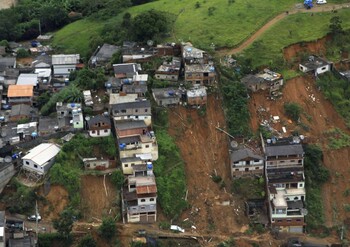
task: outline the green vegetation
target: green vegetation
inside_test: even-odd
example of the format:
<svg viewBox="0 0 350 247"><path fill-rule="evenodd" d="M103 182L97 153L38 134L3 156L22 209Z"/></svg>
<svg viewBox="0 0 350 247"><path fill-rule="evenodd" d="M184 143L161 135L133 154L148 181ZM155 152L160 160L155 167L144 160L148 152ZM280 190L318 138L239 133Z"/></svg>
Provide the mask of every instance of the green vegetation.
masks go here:
<svg viewBox="0 0 350 247"><path fill-rule="evenodd" d="M250 116L248 106L248 94L247 90L243 84L238 81L238 77L230 71L224 67L219 67L220 73L221 74L220 81L220 89L223 96L225 109L224 110L228 128L229 133L234 136L244 136L250 134L249 121Z"/></svg>
<svg viewBox="0 0 350 247"><path fill-rule="evenodd" d="M68 239L72 230L73 226L73 221L74 213L73 211L69 209L64 209L60 214L59 218L53 220L53 226L62 237Z"/></svg>
<svg viewBox="0 0 350 247"><path fill-rule="evenodd" d="M325 12L321 13L313 13L312 17L309 13L301 13L290 15L277 23L269 29L249 47L243 52L243 58L253 58L252 64L254 68L259 66L266 65L270 66L273 69L281 70L287 65L284 61L282 54L282 49L292 44L304 41L312 41L323 37L330 31L329 26L330 20L335 14L331 12ZM342 9L337 11L337 15L342 21L342 26L345 30L350 28L350 9Z"/></svg>
<svg viewBox="0 0 350 247"><path fill-rule="evenodd" d="M217 247L232 247L236 246L235 240L233 238L229 238L231 239L225 241L218 244Z"/></svg>
<svg viewBox="0 0 350 247"><path fill-rule="evenodd" d="M257 199L264 198L265 196L265 185L264 178L262 177L260 178L242 178L234 179L232 183L232 192L243 197L245 199Z"/></svg>
<svg viewBox="0 0 350 247"><path fill-rule="evenodd" d="M112 217L108 217L108 218L103 219L102 223L98 230L99 234L104 238L108 240L112 239L115 235L116 231L116 226L115 221Z"/></svg>
<svg viewBox="0 0 350 247"><path fill-rule="evenodd" d="M67 238L69 239L63 237L58 233L39 233L38 236L38 246L41 247L52 247L54 243L58 245L56 246L70 246L72 242L72 240L71 238Z"/></svg>
<svg viewBox="0 0 350 247"><path fill-rule="evenodd" d="M336 77L335 74L329 73L328 72L319 76L319 80L317 80L317 84L323 93L325 97L331 101L335 107L338 113L344 117L346 123L350 128L350 83L343 79Z"/></svg>
<svg viewBox="0 0 350 247"><path fill-rule="evenodd" d="M292 119L292 120L296 122L299 121L300 117L300 115L302 112L302 108L298 103L292 102L287 102L289 103L285 103L284 106L285 114Z"/></svg>
<svg viewBox="0 0 350 247"><path fill-rule="evenodd" d="M133 16L148 10L155 9L162 11L168 11L177 16L173 31L174 36L172 39L187 41L188 40L192 41L197 46L204 48L209 48L212 43L219 47L232 47L238 44L247 38L256 30L274 16L290 8L299 1L291 0L282 2L275 0L270 1L264 0L251 0L247 1L241 0L229 1L227 0L201 1L197 4L192 1L184 1L178 0L172 1L166 0L162 0L134 7L128 10Z"/></svg>
<svg viewBox="0 0 350 247"><path fill-rule="evenodd" d="M85 236L80 240L78 247L95 247L97 246L97 242L95 240L92 236L93 235L89 234Z"/></svg>
<svg viewBox="0 0 350 247"><path fill-rule="evenodd" d="M60 184L66 188L69 194L70 201L70 205L74 208L78 208L80 204L80 194L76 192L80 190L80 176L82 172L83 164L79 156L86 157L93 155L104 155L111 158L115 156L116 152L116 149L113 138L112 136L100 138L86 138L83 134L78 134L69 142L64 144L60 153L56 157L55 164L50 170L50 178L52 183Z"/></svg>
<svg viewBox="0 0 350 247"><path fill-rule="evenodd" d="M123 186L125 179L122 171L120 170L116 170L112 172L111 179L112 183L116 186L118 190Z"/></svg>
<svg viewBox="0 0 350 247"><path fill-rule="evenodd" d="M184 168L184 164L174 140L167 132L167 111L163 109L151 109L155 117L155 124L154 124L156 133L159 151L159 159L155 162L154 171L156 178L158 194L158 200L163 211L168 217L175 218L179 217L182 211L188 206L185 200L186 186L186 180Z"/></svg>
<svg viewBox="0 0 350 247"><path fill-rule="evenodd" d="M85 68L84 69L77 71L71 73L69 78L70 82L69 86L64 87L63 89L58 92L53 94L47 93L42 94L39 98L39 106L41 106L41 114L45 116L55 111L56 103L61 102L67 103L72 102L77 103L82 102L83 98L82 90L98 89L103 87L106 79L104 73L102 69L93 70Z"/></svg>
<svg viewBox="0 0 350 247"><path fill-rule="evenodd" d="M10 183L10 187L14 189L16 191L13 193L9 194L5 194L1 197L1 201L7 204L6 205L6 206L10 213L29 214L33 212L35 208L35 201L39 199L40 199L36 193L33 189L25 186L20 183L14 178Z"/></svg>
<svg viewBox="0 0 350 247"><path fill-rule="evenodd" d="M30 54L28 50L21 48L22 49L18 49L17 54L17 58L26 58L30 56Z"/></svg>
<svg viewBox="0 0 350 247"><path fill-rule="evenodd" d="M316 230L323 225L324 221L323 207L322 202L321 189L321 185L325 183L329 179L330 175L328 170L323 166L322 162L323 156L322 151L320 147L315 145L304 145L305 157L304 162L306 182L306 207L308 211L308 215L306 217L307 228L310 230Z"/></svg>
<svg viewBox="0 0 350 247"><path fill-rule="evenodd" d="M343 132L341 129L337 128L333 128L333 129L327 131L324 133L328 136L329 144L328 142L328 147L331 149L340 149L346 147L350 147L350 136Z"/></svg>

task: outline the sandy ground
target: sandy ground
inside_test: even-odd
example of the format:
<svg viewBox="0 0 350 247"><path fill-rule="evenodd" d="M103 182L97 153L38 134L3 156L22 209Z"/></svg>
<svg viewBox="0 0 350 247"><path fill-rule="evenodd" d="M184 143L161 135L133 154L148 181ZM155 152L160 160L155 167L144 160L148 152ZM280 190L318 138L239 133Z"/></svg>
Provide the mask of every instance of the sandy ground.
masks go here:
<svg viewBox="0 0 350 247"><path fill-rule="evenodd" d="M9 8L14 5L15 5L17 1L15 0L0 0L0 9L4 9Z"/></svg>

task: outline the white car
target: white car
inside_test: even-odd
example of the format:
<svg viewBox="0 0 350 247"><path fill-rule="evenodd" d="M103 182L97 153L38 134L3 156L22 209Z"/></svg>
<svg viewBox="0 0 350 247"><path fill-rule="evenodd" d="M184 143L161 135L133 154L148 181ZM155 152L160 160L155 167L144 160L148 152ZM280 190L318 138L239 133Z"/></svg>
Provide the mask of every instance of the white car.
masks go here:
<svg viewBox="0 0 350 247"><path fill-rule="evenodd" d="M30 215L32 216L28 216L28 221L37 221L35 220L41 221L41 216L39 215Z"/></svg>
<svg viewBox="0 0 350 247"><path fill-rule="evenodd" d="M328 2L325 0L317 0L316 3L317 4L325 4Z"/></svg>

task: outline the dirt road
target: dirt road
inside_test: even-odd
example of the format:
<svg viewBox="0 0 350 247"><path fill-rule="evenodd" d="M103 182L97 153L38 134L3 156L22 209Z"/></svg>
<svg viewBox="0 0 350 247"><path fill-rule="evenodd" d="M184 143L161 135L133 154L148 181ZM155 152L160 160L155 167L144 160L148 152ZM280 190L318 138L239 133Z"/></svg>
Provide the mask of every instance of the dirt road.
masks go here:
<svg viewBox="0 0 350 247"><path fill-rule="evenodd" d="M350 7L350 3L346 3L342 4L336 4L316 5L311 9L308 10L304 8L300 9L295 8L288 11L288 15L286 12L280 14L276 16L245 40L237 47L230 50L228 49L223 49L218 51L219 54L224 55L236 54L242 51L248 47L266 31L272 26L289 15L295 14L298 13L308 13L325 12L339 9L344 8L348 8Z"/></svg>

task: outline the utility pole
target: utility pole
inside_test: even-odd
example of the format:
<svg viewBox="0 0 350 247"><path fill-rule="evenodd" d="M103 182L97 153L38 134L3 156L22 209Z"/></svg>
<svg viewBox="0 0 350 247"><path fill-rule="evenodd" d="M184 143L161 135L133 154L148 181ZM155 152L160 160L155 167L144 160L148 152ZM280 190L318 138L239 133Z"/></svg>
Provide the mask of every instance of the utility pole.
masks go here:
<svg viewBox="0 0 350 247"><path fill-rule="evenodd" d="M38 214L39 216L38 210L37 199L36 202L35 212L36 222L36 238L35 241L37 245L38 242Z"/></svg>

